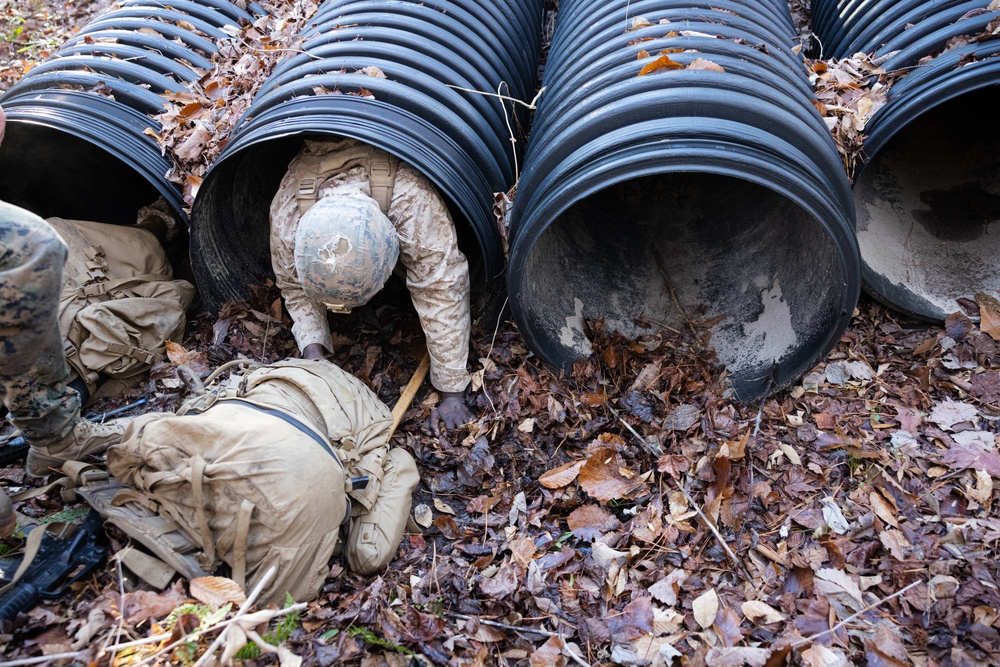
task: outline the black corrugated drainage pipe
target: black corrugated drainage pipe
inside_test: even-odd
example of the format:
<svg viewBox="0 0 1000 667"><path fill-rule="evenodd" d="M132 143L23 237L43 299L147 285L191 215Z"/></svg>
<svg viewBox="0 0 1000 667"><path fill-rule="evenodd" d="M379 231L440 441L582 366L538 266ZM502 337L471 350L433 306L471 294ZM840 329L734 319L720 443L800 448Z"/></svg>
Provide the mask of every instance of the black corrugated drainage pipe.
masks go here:
<svg viewBox="0 0 1000 667"><path fill-rule="evenodd" d="M412 164L432 181L448 200L459 231L460 245L470 261L474 289L482 305L502 282L503 252L492 209L494 192L506 192L515 180L515 163L508 126L518 127L495 95L502 81L507 84L502 93L527 101L533 89L539 49L543 0L441 0L433 3L404 0L330 0L323 4L303 33L302 53L281 63L264 84L201 187L192 213L192 259L203 299L216 310L229 298L245 296L246 285L272 274L269 249L269 206L284 172L305 137L348 136L373 144Z"/></svg>
<svg viewBox="0 0 1000 667"><path fill-rule="evenodd" d="M800 59L792 53L792 30L784 1L720 0L701 5L665 0L562 0L543 83L547 88L538 105L514 207L508 287L514 314L530 347L544 360L564 367L590 352L583 319L604 317L606 326L633 336L653 332L657 326L713 321L711 341L727 370L736 398L746 400L793 382L826 354L846 328L861 287L851 191L828 130L816 110ZM641 76L640 70L663 57L676 64ZM697 69L710 63L725 71Z"/></svg>
<svg viewBox="0 0 1000 667"><path fill-rule="evenodd" d="M815 0L812 7L822 22L816 27L824 46L824 57L847 57L857 52L874 53L883 58L885 71L908 72L888 90L888 101L866 122L863 158L855 176L858 235L866 287L877 297L906 314L936 321L959 309L956 299L1000 291L1000 132L996 131L1000 94L1000 9L988 10L990 0L972 2L910 1L827 2ZM923 57L937 55L923 64L918 64Z"/></svg>
<svg viewBox="0 0 1000 667"><path fill-rule="evenodd" d="M135 222L135 212L161 195L184 217L182 192L165 177L172 167L153 137L161 128L152 116L164 110L160 93L179 91L202 75L197 70L210 69L216 41L230 36L226 31L254 17L228 0L171 0L168 6L152 0L123 0L81 30L45 62L33 68L0 98L8 119L6 137L0 155L0 199L24 207L44 217L57 216L125 224ZM249 11L264 13L254 2Z"/></svg>

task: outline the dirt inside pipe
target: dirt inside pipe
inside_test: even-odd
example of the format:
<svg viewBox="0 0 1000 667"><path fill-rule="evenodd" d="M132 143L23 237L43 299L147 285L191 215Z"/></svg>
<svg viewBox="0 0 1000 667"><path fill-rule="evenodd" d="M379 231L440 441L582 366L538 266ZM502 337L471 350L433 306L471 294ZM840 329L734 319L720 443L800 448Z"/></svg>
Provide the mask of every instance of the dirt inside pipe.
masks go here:
<svg viewBox="0 0 1000 667"><path fill-rule="evenodd" d="M960 97L936 107L907 124L872 159L858 178L855 188L858 223L858 236L868 285L887 303L927 319L942 319L959 309L956 298L972 298L977 291L995 295L1000 286L1000 134L996 130L996 111L1000 102L1000 86L993 86Z"/></svg>
<svg viewBox="0 0 1000 667"><path fill-rule="evenodd" d="M585 334L584 319L604 317L606 326L634 337L664 326L679 328L720 318L712 327L711 343L728 369L738 396L764 392L773 363L778 362L778 384L790 382L821 352L844 309L844 270L836 247L823 227L807 212L779 194L751 182L724 176L691 173L653 176L624 182L579 201L549 226L533 249L522 280L524 317L540 335L548 337L562 361L589 355L590 345Z"/></svg>

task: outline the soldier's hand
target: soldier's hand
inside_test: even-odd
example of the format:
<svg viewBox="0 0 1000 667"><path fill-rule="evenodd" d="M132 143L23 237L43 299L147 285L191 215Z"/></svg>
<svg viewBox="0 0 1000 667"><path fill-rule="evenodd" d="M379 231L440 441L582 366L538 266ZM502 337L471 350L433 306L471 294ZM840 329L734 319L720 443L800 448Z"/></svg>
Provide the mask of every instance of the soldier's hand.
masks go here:
<svg viewBox="0 0 1000 667"><path fill-rule="evenodd" d="M440 425L442 421L449 431L476 419L474 415L464 401L464 392L442 392L443 397L441 401L431 414L431 425L436 436L441 437Z"/></svg>
<svg viewBox="0 0 1000 667"><path fill-rule="evenodd" d="M328 355L324 346L318 343L314 343L306 346L302 353L302 357L305 359L328 359Z"/></svg>

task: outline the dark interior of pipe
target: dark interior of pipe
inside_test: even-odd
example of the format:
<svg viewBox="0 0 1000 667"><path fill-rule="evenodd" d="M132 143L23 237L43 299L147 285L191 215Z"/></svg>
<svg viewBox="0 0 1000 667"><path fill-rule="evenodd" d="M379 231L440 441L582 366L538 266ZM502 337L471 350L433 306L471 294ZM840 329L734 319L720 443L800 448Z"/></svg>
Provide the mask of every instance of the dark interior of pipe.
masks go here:
<svg viewBox="0 0 1000 667"><path fill-rule="evenodd" d="M995 295L1000 288L1000 134L996 130L996 110L1000 104L1000 86L991 86L959 97L938 106L908 123L871 159L858 178L855 186L859 242L865 267L865 279L882 298L908 312L925 318L941 319L958 310L957 297L971 298L980 291Z"/></svg>
<svg viewBox="0 0 1000 667"><path fill-rule="evenodd" d="M123 225L136 224L138 210L155 202L161 195L150 183L118 157L93 144L63 132L37 125L17 122L8 123L0 158L0 200L28 210L43 218L55 217ZM176 277L194 282L188 256L188 238L183 222L179 221L181 232L163 245Z"/></svg>
<svg viewBox="0 0 1000 667"><path fill-rule="evenodd" d="M560 351L549 350L549 358L569 360L590 353L582 319L605 317L605 327L636 337L665 325L683 330L690 323L723 318L712 326L711 340L721 361L727 366L738 396L764 390L774 361L787 370L779 382L789 382L788 367L808 361L800 357L816 354L841 315L842 262L828 234L805 210L771 190L742 179L704 173L682 173L651 176L616 184L576 203L550 224L532 250L521 279L523 316L537 332L562 345Z"/></svg>
<svg viewBox="0 0 1000 667"><path fill-rule="evenodd" d="M271 202L290 162L302 145L302 135L261 142L238 152L218 165L210 176L213 180L212 187L203 187L193 223L198 229L194 235L192 257L203 299L211 309L217 310L230 298L246 298L249 286L273 277L269 246L269 210ZM484 282L483 262L470 225L452 203L448 203L459 234L459 244L469 261L474 301L478 298L476 287Z"/></svg>
<svg viewBox="0 0 1000 667"><path fill-rule="evenodd" d="M155 201L160 195L150 183L118 157L93 144L58 130L22 122L8 122L3 146L0 152L0 199L31 211L44 218L53 216L118 224L133 224L138 209Z"/></svg>

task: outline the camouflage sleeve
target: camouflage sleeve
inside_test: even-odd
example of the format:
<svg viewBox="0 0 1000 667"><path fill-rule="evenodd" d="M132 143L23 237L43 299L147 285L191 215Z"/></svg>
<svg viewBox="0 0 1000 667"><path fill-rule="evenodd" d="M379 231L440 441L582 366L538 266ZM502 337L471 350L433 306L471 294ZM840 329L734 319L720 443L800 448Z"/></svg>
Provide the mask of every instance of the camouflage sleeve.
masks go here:
<svg viewBox="0 0 1000 667"><path fill-rule="evenodd" d="M467 260L458 247L456 230L446 205L434 186L416 170L401 162L395 180L389 216L396 226L400 241L400 258L406 269L408 288L424 332L431 360L430 375L433 386L443 392L462 392L471 381L467 366L471 331L469 270Z"/></svg>
<svg viewBox="0 0 1000 667"><path fill-rule="evenodd" d="M297 160L292 162L270 206L270 242L272 265L277 284L293 323L292 332L300 351L310 344L319 343L329 351L333 350L326 308L306 295L300 283L294 260L295 237L299 219L296 195L300 175L295 168Z"/></svg>

